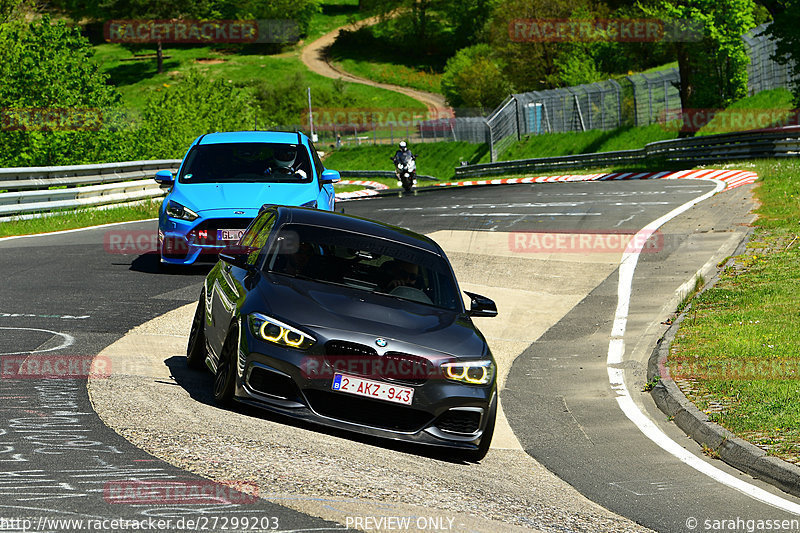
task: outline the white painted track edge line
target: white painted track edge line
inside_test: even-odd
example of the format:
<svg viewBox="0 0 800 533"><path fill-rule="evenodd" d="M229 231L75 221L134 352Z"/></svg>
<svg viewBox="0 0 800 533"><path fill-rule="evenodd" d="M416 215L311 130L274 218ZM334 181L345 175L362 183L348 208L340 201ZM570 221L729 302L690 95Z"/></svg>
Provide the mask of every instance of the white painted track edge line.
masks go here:
<svg viewBox="0 0 800 533"><path fill-rule="evenodd" d="M66 230L61 230L52 232L31 234L4 237L0 237L0 242L16 239L40 237L79 232L84 231L119 225L130 224L141 222L146 222L157 221L159 218L151 218L147 219L143 219L130 221L117 222L85 227Z"/></svg>
<svg viewBox="0 0 800 533"><path fill-rule="evenodd" d="M620 263L618 289L618 302L615 314L615 324L613 334L609 342L607 365L610 386L617 394L616 400L620 408L628 419L647 437L665 451L692 468L721 483L765 504L800 516L800 505L765 490L719 469L696 456L671 439L648 418L634 402L624 382L624 369L614 367L621 363L624 357L624 344L623 339L630 301L634 271L646 237L667 222L704 200L724 190L728 184L720 180L704 178L697 178L717 184L715 189L683 204L645 226L634 237L631 242L639 243L634 251L624 253Z"/></svg>

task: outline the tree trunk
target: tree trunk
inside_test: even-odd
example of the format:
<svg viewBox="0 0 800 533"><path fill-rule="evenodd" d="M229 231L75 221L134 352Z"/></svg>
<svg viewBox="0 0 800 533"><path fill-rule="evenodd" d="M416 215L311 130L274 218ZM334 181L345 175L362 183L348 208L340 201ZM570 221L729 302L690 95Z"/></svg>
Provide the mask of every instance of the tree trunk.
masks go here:
<svg viewBox="0 0 800 533"><path fill-rule="evenodd" d="M162 45L161 41L157 41L157 73L162 75L163 71L163 54Z"/></svg>
<svg viewBox="0 0 800 533"><path fill-rule="evenodd" d="M679 91L683 116L684 120L679 134L679 138L693 137L695 133L692 121L694 111L692 108L693 104L694 82L694 74L691 56L691 51L686 43L676 43L676 53L678 64L680 80Z"/></svg>

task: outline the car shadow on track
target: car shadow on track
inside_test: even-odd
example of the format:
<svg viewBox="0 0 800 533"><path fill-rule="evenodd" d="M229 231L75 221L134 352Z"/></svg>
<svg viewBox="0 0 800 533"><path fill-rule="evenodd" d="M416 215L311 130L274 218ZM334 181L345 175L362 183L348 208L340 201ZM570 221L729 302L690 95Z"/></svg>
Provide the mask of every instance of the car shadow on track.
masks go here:
<svg viewBox="0 0 800 533"><path fill-rule="evenodd" d="M232 410L247 416L302 429L362 443L367 445L425 457L451 463L460 464L468 463L459 454L449 449L391 440L323 426L257 408L249 405L236 403ZM164 361L178 385L182 387L190 396L194 400L211 406L218 407L214 400L212 392L214 378L209 371L196 370L188 368L185 357L173 356Z"/></svg>
<svg viewBox="0 0 800 533"><path fill-rule="evenodd" d="M172 265L162 264L160 260L160 255L156 252L149 252L139 256L131 262L130 270L150 274L173 275L207 275L213 267L216 262L206 262L189 265Z"/></svg>

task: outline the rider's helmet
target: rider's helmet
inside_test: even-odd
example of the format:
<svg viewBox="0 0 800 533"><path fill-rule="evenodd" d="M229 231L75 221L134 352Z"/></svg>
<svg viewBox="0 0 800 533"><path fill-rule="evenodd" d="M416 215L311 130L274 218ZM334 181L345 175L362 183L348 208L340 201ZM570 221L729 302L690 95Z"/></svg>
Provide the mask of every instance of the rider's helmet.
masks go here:
<svg viewBox="0 0 800 533"><path fill-rule="evenodd" d="M399 146L400 150L405 151L407 150L407 145L406 141L401 141L399 144Z"/></svg>
<svg viewBox="0 0 800 533"><path fill-rule="evenodd" d="M288 147L277 150L274 155L275 162L278 169L286 171L291 171L297 156L297 150L292 147Z"/></svg>

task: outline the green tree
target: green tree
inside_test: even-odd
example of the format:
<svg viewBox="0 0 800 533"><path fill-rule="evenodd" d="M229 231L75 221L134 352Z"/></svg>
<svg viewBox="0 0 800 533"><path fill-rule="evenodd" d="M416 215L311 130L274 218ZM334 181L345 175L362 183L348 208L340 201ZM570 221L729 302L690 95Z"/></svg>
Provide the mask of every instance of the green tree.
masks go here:
<svg viewBox="0 0 800 533"><path fill-rule="evenodd" d="M188 19L197 18L209 10L208 0L197 2L190 0L102 0L97 3L90 2L78 3L74 0L68 0L77 4L76 11L81 12L82 10L102 20L119 19L146 19L159 20L181 18ZM159 74L163 73L163 52L162 43L159 39L156 43L156 52L157 70Z"/></svg>
<svg viewBox="0 0 800 533"><path fill-rule="evenodd" d="M0 0L0 24L7 22L20 14L21 8L26 5L26 0Z"/></svg>
<svg viewBox="0 0 800 533"><path fill-rule="evenodd" d="M93 60L94 52L89 42L81 34L79 28L68 26L62 21L53 24L46 15L41 20L28 23L8 23L0 25L0 107L42 107L63 106L106 107L117 101L117 95L113 87L107 84L107 76L99 71L97 64Z"/></svg>
<svg viewBox="0 0 800 533"><path fill-rule="evenodd" d="M6 114L4 128L0 133L0 157L4 164L21 165L47 165L89 153L98 133L88 130L96 127L106 109L116 104L118 96L92 59L93 51L88 41L82 37L78 28L68 26L63 22L52 24L48 17L29 23L17 21L0 24L0 108ZM71 124L52 120L48 117L65 117ZM90 120L78 119L81 113Z"/></svg>
<svg viewBox="0 0 800 533"><path fill-rule="evenodd" d="M563 85L560 75L565 66L564 43L544 42L528 42L519 40L513 33L513 22L518 19L567 19L576 11L593 13L587 0L508 0L497 4L486 27L486 39L497 57L503 61L505 77L513 84L515 90L524 91L546 89ZM559 58L563 59L559 66Z"/></svg>
<svg viewBox="0 0 800 533"><path fill-rule="evenodd" d="M755 26L754 0L661 0L651 12L671 19L688 20L699 26L699 40L674 42L674 51L680 71L680 95L683 109L712 108L722 108L747 95L747 66L749 59L741 36ZM682 132L685 137L691 132Z"/></svg>
<svg viewBox="0 0 800 533"><path fill-rule="evenodd" d="M148 100L142 112L139 128L134 131L134 143L137 148L136 158L151 159L180 157L192 141L199 135L210 132L239 130L252 128L255 122L255 113L249 92L220 80L210 80L197 72L190 72L183 80L152 95Z"/></svg>
<svg viewBox="0 0 800 533"><path fill-rule="evenodd" d="M501 66L495 57L489 45L485 44L479 44L461 50L448 61L441 82L442 90L450 105L457 108L477 108L483 111L495 107L510 93L511 87L504 77Z"/></svg>
<svg viewBox="0 0 800 533"><path fill-rule="evenodd" d="M761 4L769 11L773 19L765 34L776 40L776 52L773 58L780 63L790 65L794 76L794 82L792 88L795 99L795 105L800 105L800 30L800 0L760 0Z"/></svg>
<svg viewBox="0 0 800 533"><path fill-rule="evenodd" d="M458 49L477 43L486 21L495 7L502 0L360 0L359 5L360 10L385 15L389 39L399 47L403 47L406 53L413 55L443 55L450 58Z"/></svg>

